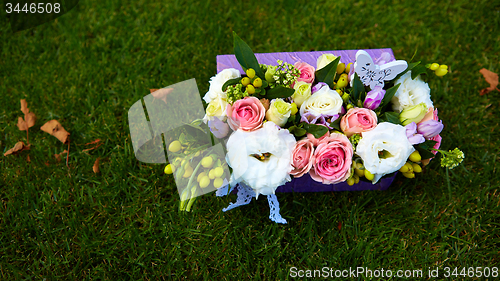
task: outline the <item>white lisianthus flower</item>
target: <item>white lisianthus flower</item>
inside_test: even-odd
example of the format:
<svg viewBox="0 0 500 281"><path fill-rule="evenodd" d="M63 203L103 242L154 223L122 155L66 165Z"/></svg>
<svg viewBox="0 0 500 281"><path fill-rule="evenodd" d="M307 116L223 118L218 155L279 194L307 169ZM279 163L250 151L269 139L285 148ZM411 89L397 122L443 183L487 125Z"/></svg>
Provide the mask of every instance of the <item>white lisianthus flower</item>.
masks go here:
<svg viewBox="0 0 500 281"><path fill-rule="evenodd" d="M411 71L408 72L395 81L395 85L401 83L397 91L391 100L393 110L401 113L402 110L421 103L425 103L427 108L434 107L430 97L430 89L427 83L424 82L419 76L414 79L416 80L411 79Z"/></svg>
<svg viewBox="0 0 500 281"><path fill-rule="evenodd" d="M381 122L373 130L362 132L362 137L356 148L356 154L362 158L365 168L366 169L375 176L372 182L374 184L383 176L399 170L406 162L409 156L415 149L409 141L406 135L406 128L402 126L386 122Z"/></svg>
<svg viewBox="0 0 500 281"><path fill-rule="evenodd" d="M267 195L274 194L276 188L292 180L289 174L293 168L291 164L292 158L292 154L296 141L293 135L286 129L280 129L277 125L270 121L264 123L263 127L254 131L247 131L237 130L228 138L226 160L228 164L233 170L230 182L231 185L241 182L251 187L256 192L256 198L260 194Z"/></svg>
<svg viewBox="0 0 500 281"><path fill-rule="evenodd" d="M294 103L299 107L303 104L304 101L308 99L311 95L312 85L309 83L302 81L297 81L294 85L294 89L295 91L293 95L291 96Z"/></svg>
<svg viewBox="0 0 500 281"><path fill-rule="evenodd" d="M333 90L326 86L323 87L306 100L302 104L300 108L300 114L303 115L308 112L316 117L321 115L325 115L332 116L340 113L342 109L343 100L337 92Z"/></svg>
<svg viewBox="0 0 500 281"><path fill-rule="evenodd" d="M205 95L203 98L205 102L210 103L214 99L219 97L220 98L226 99L226 94L221 90L224 83L231 79L241 77L239 70L233 68L229 68L223 70L216 75L211 78L209 83L210 83L209 91Z"/></svg>
<svg viewBox="0 0 500 281"><path fill-rule="evenodd" d="M226 99L220 96L215 98L208 104L208 105L206 109L206 113L203 119L203 120L206 124L208 121L214 119L211 117L219 117L219 118L228 116L227 115L227 107L228 103L227 103Z"/></svg>
<svg viewBox="0 0 500 281"><path fill-rule="evenodd" d="M269 109L266 112L266 120L271 121L277 125L281 127L283 127L287 122L291 114L291 108L292 108L291 104L286 102L283 99L279 98L278 99L274 99L271 101Z"/></svg>
<svg viewBox="0 0 500 281"><path fill-rule="evenodd" d="M317 65L316 69L318 70L324 67L333 61L338 57L332 54L322 54L317 60Z"/></svg>

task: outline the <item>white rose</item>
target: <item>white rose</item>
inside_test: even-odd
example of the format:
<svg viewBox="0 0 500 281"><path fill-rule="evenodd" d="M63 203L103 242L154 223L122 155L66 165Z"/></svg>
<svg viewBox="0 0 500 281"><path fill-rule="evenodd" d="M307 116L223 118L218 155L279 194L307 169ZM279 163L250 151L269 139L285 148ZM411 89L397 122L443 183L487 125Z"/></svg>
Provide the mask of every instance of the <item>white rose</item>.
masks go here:
<svg viewBox="0 0 500 281"><path fill-rule="evenodd" d="M430 97L430 89L427 83L424 82L419 76L414 79L416 80L411 79L411 71L409 71L401 77L395 81L395 85L401 83L397 91L391 100L393 110L400 112L404 109L421 103L425 103L428 108L433 107L433 104Z"/></svg>
<svg viewBox="0 0 500 281"><path fill-rule="evenodd" d="M291 164L292 153L296 142L294 136L285 129L280 129L277 125L270 121L264 123L263 127L257 130L248 132L248 131L237 130L228 138L226 160L228 164L233 170L231 177L231 185L241 182L251 187L256 192L256 198L260 194L267 195L274 194L276 188L291 180L289 173L293 168ZM260 159L263 155L264 159Z"/></svg>
<svg viewBox="0 0 500 281"><path fill-rule="evenodd" d="M225 93L222 91L222 87L228 80L236 78L241 77L239 70L233 68L229 68L223 70L216 75L211 78L209 82L210 84L209 91L205 95L203 99L209 104L213 99L220 97L225 99L226 97Z"/></svg>
<svg viewBox="0 0 500 281"><path fill-rule="evenodd" d="M374 184L383 176L399 170L406 162L409 156L415 149L409 141L406 135L406 128L402 126L386 122L381 122L374 129L366 132L362 132L362 137L356 148L356 154L362 158L365 168L375 176L372 182Z"/></svg>
<svg viewBox="0 0 500 281"><path fill-rule="evenodd" d="M324 67L333 61L338 57L332 54L322 54L317 60L317 65L316 69L318 70Z"/></svg>
<svg viewBox="0 0 500 281"><path fill-rule="evenodd" d="M315 116L325 115L332 116L340 113L342 109L343 100L337 92L333 90L326 86L324 86L316 92L304 102L302 104L300 108L300 114L303 115L307 112Z"/></svg>

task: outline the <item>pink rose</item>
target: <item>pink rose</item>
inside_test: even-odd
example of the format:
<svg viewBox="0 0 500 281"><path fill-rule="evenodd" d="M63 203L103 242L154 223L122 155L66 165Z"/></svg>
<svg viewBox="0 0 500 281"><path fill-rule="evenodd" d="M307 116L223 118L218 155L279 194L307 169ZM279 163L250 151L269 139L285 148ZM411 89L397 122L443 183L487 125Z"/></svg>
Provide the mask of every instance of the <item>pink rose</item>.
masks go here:
<svg viewBox="0 0 500 281"><path fill-rule="evenodd" d="M265 116L265 109L261 102L255 97L246 97L237 101L232 105L228 104L227 108L228 122L229 126L235 131L238 129L245 131L252 131L259 128L262 124L263 120Z"/></svg>
<svg viewBox="0 0 500 281"><path fill-rule="evenodd" d="M440 135L439 134L429 139L437 142L433 147L435 149L439 149L442 139ZM433 158L429 158L431 159L425 159L421 161L423 165L428 165L429 163ZM436 155L437 151L432 150L431 152L435 155Z"/></svg>
<svg viewBox="0 0 500 281"><path fill-rule="evenodd" d="M356 133L360 133L362 132L369 131L375 128L377 124L377 117L375 112L371 110L364 108L351 108L342 118L340 124L341 130L349 137Z"/></svg>
<svg viewBox="0 0 500 281"><path fill-rule="evenodd" d="M323 136L318 139L316 139L313 135L309 133L307 134L307 138L311 141L314 146L318 146L321 141L328 137L330 137L330 134L328 130Z"/></svg>
<svg viewBox="0 0 500 281"><path fill-rule="evenodd" d="M352 162L353 153L353 149L351 144L347 137L342 134L334 133L322 140L314 153L313 165L310 171L311 178L316 181L321 182L324 184L334 184L342 182L348 179L350 175L350 170Z"/></svg>
<svg viewBox="0 0 500 281"><path fill-rule="evenodd" d="M303 81L307 83L313 83L313 82L315 78L315 68L312 66L304 62L296 62L294 66L298 69L301 73L297 81Z"/></svg>
<svg viewBox="0 0 500 281"><path fill-rule="evenodd" d="M306 138L301 140L297 142L294 149L292 153L292 164L293 170L289 173L295 177L301 177L311 169L313 162L314 156L314 148L313 144L310 140Z"/></svg>
<svg viewBox="0 0 500 281"><path fill-rule="evenodd" d="M428 111L424 117L419 123L425 122L431 120L439 121L438 116L438 110L431 107L428 110Z"/></svg>

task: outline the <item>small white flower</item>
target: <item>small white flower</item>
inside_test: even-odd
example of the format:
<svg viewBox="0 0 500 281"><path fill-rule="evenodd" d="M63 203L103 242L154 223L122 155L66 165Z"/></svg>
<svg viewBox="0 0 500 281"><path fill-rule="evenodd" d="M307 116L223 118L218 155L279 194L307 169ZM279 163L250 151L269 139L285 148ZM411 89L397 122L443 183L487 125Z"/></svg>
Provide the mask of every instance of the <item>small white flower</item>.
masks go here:
<svg viewBox="0 0 500 281"><path fill-rule="evenodd" d="M270 121L264 123L263 127L255 131L247 132L240 130L235 131L228 139L226 160L228 164L233 170L230 181L231 185L242 182L251 187L256 192L256 197L260 194L267 195L274 194L276 188L291 180L289 173L293 168L291 165L292 153L296 142L294 136L285 129L280 129L277 125Z"/></svg>
<svg viewBox="0 0 500 281"><path fill-rule="evenodd" d="M391 100L393 110L400 112L404 109L408 108L415 105L422 103L422 102L426 104L427 108L433 107L430 95L430 89L427 83L424 82L419 76L414 79L416 80L411 79L411 71L409 71L401 77L395 81L395 85L401 83L397 91Z"/></svg>
<svg viewBox="0 0 500 281"><path fill-rule="evenodd" d="M372 182L374 184L383 176L394 172L400 169L406 162L409 156L415 149L409 141L406 135L406 128L400 125L384 122L377 125L373 130L367 131L362 133L362 137L356 148L356 152L363 160L365 168L375 176Z"/></svg>

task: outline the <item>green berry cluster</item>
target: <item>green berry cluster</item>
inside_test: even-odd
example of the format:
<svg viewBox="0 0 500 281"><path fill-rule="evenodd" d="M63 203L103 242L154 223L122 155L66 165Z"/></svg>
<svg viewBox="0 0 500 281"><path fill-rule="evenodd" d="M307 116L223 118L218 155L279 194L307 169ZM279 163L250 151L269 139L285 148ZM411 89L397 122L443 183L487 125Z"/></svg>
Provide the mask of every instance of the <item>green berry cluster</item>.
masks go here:
<svg viewBox="0 0 500 281"><path fill-rule="evenodd" d="M296 80L297 80L301 73L298 69L294 67L294 65L278 60L278 65L273 76L273 80L274 80L276 84L285 86L286 87L291 87Z"/></svg>
<svg viewBox="0 0 500 281"><path fill-rule="evenodd" d="M456 148L453 150L449 150L448 152L442 151L438 151L442 153L441 164L442 167L448 167L446 168L452 169L459 165L463 160L465 158L463 153L460 149Z"/></svg>
<svg viewBox="0 0 500 281"><path fill-rule="evenodd" d="M228 103L232 104L236 101L245 97L248 96L248 93L245 87L245 90L244 87L241 83L238 83L238 84L230 86L227 87L226 91L227 99Z"/></svg>

